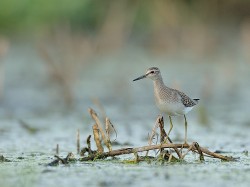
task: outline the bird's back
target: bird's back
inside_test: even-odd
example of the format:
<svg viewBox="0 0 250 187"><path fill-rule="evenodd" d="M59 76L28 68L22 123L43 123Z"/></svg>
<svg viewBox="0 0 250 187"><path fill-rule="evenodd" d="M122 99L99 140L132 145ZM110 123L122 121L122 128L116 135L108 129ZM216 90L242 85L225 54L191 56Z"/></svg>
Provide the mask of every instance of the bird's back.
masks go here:
<svg viewBox="0 0 250 187"><path fill-rule="evenodd" d="M170 88L166 86L163 83L159 82L158 85L156 81L154 88L154 92L156 104L159 109L163 112L165 112L169 115L181 115L185 114L191 110L198 102L198 100L194 100L188 97L187 95L180 91L175 89Z"/></svg>
<svg viewBox="0 0 250 187"><path fill-rule="evenodd" d="M176 90L175 90L181 97L181 101L185 107L192 107L196 105L197 104L198 104L199 99L192 99L187 96L187 95L180 91Z"/></svg>

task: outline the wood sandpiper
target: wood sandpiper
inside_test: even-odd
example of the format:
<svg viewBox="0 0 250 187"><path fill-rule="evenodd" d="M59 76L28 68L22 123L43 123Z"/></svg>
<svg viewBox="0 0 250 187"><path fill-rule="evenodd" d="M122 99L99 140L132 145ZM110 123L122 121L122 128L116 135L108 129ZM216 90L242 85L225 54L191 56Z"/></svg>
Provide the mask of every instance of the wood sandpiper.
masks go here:
<svg viewBox="0 0 250 187"><path fill-rule="evenodd" d="M182 115L184 115L185 123L185 142L183 143L187 144L187 120L185 115L197 104L198 104L199 99L192 99L182 92L168 87L164 84L160 71L157 67L152 67L148 69L147 70L145 74L133 80L134 81L136 81L145 78L149 78L153 80L154 84L154 91L155 101L157 106L160 110L161 112L165 113L169 116L170 124L170 128L168 134L168 137L173 127L171 116Z"/></svg>

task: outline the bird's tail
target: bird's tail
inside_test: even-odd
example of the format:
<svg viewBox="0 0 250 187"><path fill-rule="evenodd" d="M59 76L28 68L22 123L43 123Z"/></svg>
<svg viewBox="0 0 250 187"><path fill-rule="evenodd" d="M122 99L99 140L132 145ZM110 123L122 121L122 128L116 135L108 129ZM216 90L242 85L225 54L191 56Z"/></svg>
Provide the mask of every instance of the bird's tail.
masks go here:
<svg viewBox="0 0 250 187"><path fill-rule="evenodd" d="M196 103L197 105L200 99L193 99Z"/></svg>

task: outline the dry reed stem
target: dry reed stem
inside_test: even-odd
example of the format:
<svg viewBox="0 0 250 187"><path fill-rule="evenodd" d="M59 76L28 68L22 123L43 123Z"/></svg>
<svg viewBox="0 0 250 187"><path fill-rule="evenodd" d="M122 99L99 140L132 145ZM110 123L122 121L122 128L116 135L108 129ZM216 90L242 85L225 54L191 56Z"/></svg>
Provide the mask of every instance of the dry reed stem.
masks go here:
<svg viewBox="0 0 250 187"><path fill-rule="evenodd" d="M56 147L56 155L59 155L59 144L57 144Z"/></svg>
<svg viewBox="0 0 250 187"><path fill-rule="evenodd" d="M159 116L156 120L155 124L152 130L151 135L149 138L148 143L149 145L153 145L152 144L153 139L157 133L156 130L159 126L159 122L158 124L159 120L159 118L162 116Z"/></svg>
<svg viewBox="0 0 250 187"><path fill-rule="evenodd" d="M158 116L156 120L155 124L152 130L151 135L148 142L149 145L152 145L152 141L154 137L156 134L156 130L159 126L160 130L160 142L162 143L167 139L170 143L174 143L172 141L167 135L164 129L164 123L163 116ZM175 148L173 148L177 155L178 155L179 159L182 159L183 157L179 150L178 149L178 148L173 147ZM146 156L148 156L148 152L150 151L147 151L146 154ZM161 148L161 151L163 151L163 148Z"/></svg>
<svg viewBox="0 0 250 187"><path fill-rule="evenodd" d="M156 120L155 124L152 130L151 135L149 138L148 143L149 146L152 145L153 138L154 138L157 133L156 130L159 126L159 122L158 124L159 120L159 118L162 116L158 116ZM149 151L147 151L145 156L148 156Z"/></svg>
<svg viewBox="0 0 250 187"><path fill-rule="evenodd" d="M160 143L163 144L164 142L164 140L167 135L164 129L164 124L163 117L162 116L158 118L158 120L160 131ZM161 154L164 149L162 147L160 150Z"/></svg>
<svg viewBox="0 0 250 187"><path fill-rule="evenodd" d="M162 116L161 115L158 119L159 126L160 130L160 142L163 143L165 139L165 138L167 135L167 134L164 129L164 121Z"/></svg>
<svg viewBox="0 0 250 187"><path fill-rule="evenodd" d="M194 145L194 143L192 143L189 147L186 153L181 156L181 159L185 159L183 158L193 149Z"/></svg>
<svg viewBox="0 0 250 187"><path fill-rule="evenodd" d="M97 152L102 153L103 153L104 150L101 143L99 135L99 129L97 124L94 124L92 128L93 128L94 139L97 147Z"/></svg>
<svg viewBox="0 0 250 187"><path fill-rule="evenodd" d="M179 159L182 158L182 154L181 153L178 149L179 148L173 148L177 155L178 155ZM165 136L170 143L173 143L169 136L166 134L165 130L163 129L165 134ZM161 116L161 120L160 118L159 123L163 123L163 128L164 128L164 123L163 116Z"/></svg>
<svg viewBox="0 0 250 187"><path fill-rule="evenodd" d="M80 132L78 128L77 133L77 154L81 153L80 152Z"/></svg>
<svg viewBox="0 0 250 187"><path fill-rule="evenodd" d="M109 150L109 145L105 134L102 128L102 124L99 118L98 117L97 113L91 108L89 108L89 112L92 118L96 123L98 126L99 131L100 131L102 138L102 139L104 142L104 143Z"/></svg>
<svg viewBox="0 0 250 187"><path fill-rule="evenodd" d="M110 139L110 129L111 123L109 119L110 118L106 118L105 127L107 138L107 146L109 151L112 151L112 147Z"/></svg>
<svg viewBox="0 0 250 187"><path fill-rule="evenodd" d="M164 123L163 116L160 116L156 119L158 119L159 126L161 134L161 143L162 143L167 139L171 144L172 142L172 140L168 136L164 129ZM177 148L173 148L176 153L180 159L181 157L182 159L182 156L178 149Z"/></svg>
<svg viewBox="0 0 250 187"><path fill-rule="evenodd" d="M204 161L204 157L203 153L200 148L199 144L196 142L195 141L194 146L197 150L200 156L200 161Z"/></svg>
<svg viewBox="0 0 250 187"><path fill-rule="evenodd" d="M139 157L137 152L134 152L135 160L134 159L135 163L139 163Z"/></svg>
<svg viewBox="0 0 250 187"><path fill-rule="evenodd" d="M177 149L179 148L173 148L174 150L177 154L180 160L181 157L182 159L182 155L181 152ZM167 138L170 143L173 143L171 139L168 137Z"/></svg>
<svg viewBox="0 0 250 187"><path fill-rule="evenodd" d="M96 123L98 125L98 129L99 129L103 140L106 141L106 137L104 132L102 128L102 124L99 118L98 117L97 113L91 108L89 108L89 112L92 118Z"/></svg>
<svg viewBox="0 0 250 187"><path fill-rule="evenodd" d="M91 148L91 136L90 134L87 138L86 143L87 141L88 154L91 155L92 155L93 152Z"/></svg>
<svg viewBox="0 0 250 187"><path fill-rule="evenodd" d="M109 134L110 134L111 130L110 128L111 126L114 132L116 137L115 136L114 142L117 138L117 134L116 130L114 126L111 122L109 118L106 118L107 121L108 119L109 129ZM107 133L107 132L106 131L106 133ZM110 135L109 135L109 136L110 136Z"/></svg>
<svg viewBox="0 0 250 187"><path fill-rule="evenodd" d="M227 161L232 161L237 160L235 158L224 156L217 153L212 152L207 149L208 148L199 147L202 152L212 157ZM206 156L205 154L204 156Z"/></svg>
<svg viewBox="0 0 250 187"><path fill-rule="evenodd" d="M173 157L172 152L169 156L168 162L170 163Z"/></svg>

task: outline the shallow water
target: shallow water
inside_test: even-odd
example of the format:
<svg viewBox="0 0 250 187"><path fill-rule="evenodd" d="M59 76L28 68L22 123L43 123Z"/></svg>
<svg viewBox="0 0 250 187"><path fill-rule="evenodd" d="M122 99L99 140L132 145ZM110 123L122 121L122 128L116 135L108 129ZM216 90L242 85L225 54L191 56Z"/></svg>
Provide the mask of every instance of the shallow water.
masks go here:
<svg viewBox="0 0 250 187"><path fill-rule="evenodd" d="M243 61L236 64L230 61L199 63L190 58L164 57L160 58L146 54L140 51L136 52L127 51L120 54L94 58L95 63L89 64L73 85L74 95L74 107L68 110L60 93L60 88L55 83L51 83L46 72L46 67L33 48L29 46L21 47L17 45L13 47L5 61L6 79L4 94L1 99L0 118L0 154L13 162L0 163L0 178L1 186L67 186L71 185L106 186L161 186L165 185L176 186L199 186L208 184L214 186L247 186L250 182L250 159L247 153L250 149L250 140L249 136L250 124L249 108L250 100L246 99L250 94L248 83L250 76L250 65ZM204 163L200 163L197 156L190 154L187 159L187 163L164 164L166 165L141 163L137 164L128 164L122 163L122 159L133 159L133 155L121 156L119 160L76 163L68 166L49 167L45 165L54 159L56 143L60 145L60 156L65 157L68 152L76 153L76 131L80 128L81 147L86 146L85 139L92 131L91 127L94 123L88 115L87 107L93 107L101 115L101 110L91 101L97 98L105 109L107 115L115 126L118 133L117 142L122 143L127 143L131 146L142 146L147 144L148 135L151 131L159 112L154 105L152 83L148 80L143 80L135 83L131 81L143 73L148 66L159 66L166 83L172 87L179 88L191 96L201 98L201 103L188 114L188 136L189 142L197 141L202 146L207 147L212 151L225 151L227 155L237 157L239 161L233 162L224 162L207 158ZM184 122L182 117L173 117L174 128L171 135L174 142L182 142L184 137ZM28 129L22 126L21 120L34 129ZM165 123L166 130L169 125L167 119ZM217 57L221 60L225 57Z"/></svg>
<svg viewBox="0 0 250 187"><path fill-rule="evenodd" d="M135 186L141 185L148 186L161 186L165 185L178 186L199 186L209 184L213 186L222 186L220 185L232 186L236 185L243 186L248 186L249 182L249 157L247 157L243 154L229 154L233 156L241 156L240 160L236 162L221 162L216 160L208 159L205 163L200 163L198 160L194 161L193 157L188 159L193 160L187 163L166 164L164 165L143 163L137 164L125 164L118 161L103 161L91 162L77 163L66 166L49 167L44 165L44 164L53 159L44 154L32 154L25 153L26 157L22 160L11 163L2 163L0 167L5 169L1 171L1 186L28 186L56 186L54 185L66 186L70 185L77 186L81 185L96 186L126 186L130 185Z"/></svg>

